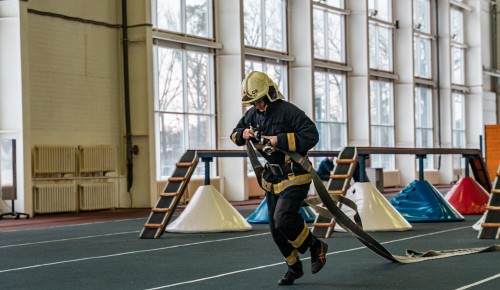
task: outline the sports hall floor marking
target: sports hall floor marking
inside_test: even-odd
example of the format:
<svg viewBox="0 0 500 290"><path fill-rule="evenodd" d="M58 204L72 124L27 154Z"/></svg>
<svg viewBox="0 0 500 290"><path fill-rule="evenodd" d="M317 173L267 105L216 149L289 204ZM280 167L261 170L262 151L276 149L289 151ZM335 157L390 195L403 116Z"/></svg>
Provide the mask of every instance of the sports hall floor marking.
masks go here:
<svg viewBox="0 0 500 290"><path fill-rule="evenodd" d="M65 225L55 226L51 226L50 229L54 229L68 227L76 227L81 226L98 224L105 223L110 223L127 221L143 219L145 218L131 218L129 219L123 219L110 221L106 221L92 222L76 224ZM49 228L46 227L38 227L40 228L21 229L2 231L0 231L0 234L16 232L27 231L45 230Z"/></svg>
<svg viewBox="0 0 500 290"><path fill-rule="evenodd" d="M493 280L497 278L500 278L500 273L498 274L497 274L487 278L465 286L455 289L456 290L461 290L468 289L472 287L477 286L486 282Z"/></svg>
<svg viewBox="0 0 500 290"><path fill-rule="evenodd" d="M271 234L267 232L253 235L248 235L237 237L204 241L179 245L143 250L133 251L114 254L91 257L60 261L56 262L40 264L22 267L0 270L1 273L17 271L42 267L84 261L114 257L149 252L164 250L176 248L211 243L247 238ZM251 268L233 272L221 274L222 275L208 277L195 280L192 280L175 284L178 285L197 282L238 273L242 272L255 270L263 268L270 267L282 264L283 262L267 265L266 265L255 268ZM386 244L396 242L422 237L429 236L462 229L470 228L470 225L465 227L462 227L425 234L410 237L384 242L381 244ZM361 246L363 247L354 248L327 254L327 255L364 249L367 247ZM166 285L159 288L151 288L154 289L159 289L173 286ZM303 260L309 259L308 257Z"/></svg>
<svg viewBox="0 0 500 290"><path fill-rule="evenodd" d="M151 249L133 251L107 255L91 257L68 260L61 261L34 265L22 267L0 270L0 273L11 272L42 267L69 263L99 259L128 255L140 253L150 252L163 250L190 246L204 244L234 240L253 237L264 235L268 235L271 233L267 232L253 235L248 235L236 237L220 239L204 241L192 243L171 246Z"/></svg>
<svg viewBox="0 0 500 290"><path fill-rule="evenodd" d="M63 239L51 240L35 242L16 244L6 245L0 246L0 250L2 248L9 248L14 247L27 246L39 244L44 244L57 242L61 242L75 240L87 239L101 237L117 235L136 233L141 232L139 231L130 231L128 232L122 232L106 234L98 235L85 236L81 237L67 238Z"/></svg>
<svg viewBox="0 0 500 290"><path fill-rule="evenodd" d="M270 264L251 268L243 269L235 271L224 273L217 275L205 277L197 279L191 280L160 286L153 288L149 288L145 290L154 290L167 288L199 282L218 278L235 274L266 268L273 267L279 265L281 265L286 262L280 262L278 263ZM439 234L464 229L468 229L471 227L469 226L446 230L425 234L394 240L387 241L380 244L387 244L407 240ZM358 250L367 249L364 245L360 247L354 248L338 251L328 253L327 255L331 255L344 253ZM310 257L306 257L301 260L306 260L310 259Z"/></svg>

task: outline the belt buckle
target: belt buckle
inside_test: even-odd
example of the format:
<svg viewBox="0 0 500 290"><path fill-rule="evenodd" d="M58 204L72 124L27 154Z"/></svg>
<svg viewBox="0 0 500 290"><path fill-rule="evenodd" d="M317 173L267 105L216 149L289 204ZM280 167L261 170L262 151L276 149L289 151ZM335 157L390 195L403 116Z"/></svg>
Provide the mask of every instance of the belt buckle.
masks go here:
<svg viewBox="0 0 500 290"><path fill-rule="evenodd" d="M269 168L273 175L279 176L283 176L284 175L282 169L279 165L280 164L269 164Z"/></svg>

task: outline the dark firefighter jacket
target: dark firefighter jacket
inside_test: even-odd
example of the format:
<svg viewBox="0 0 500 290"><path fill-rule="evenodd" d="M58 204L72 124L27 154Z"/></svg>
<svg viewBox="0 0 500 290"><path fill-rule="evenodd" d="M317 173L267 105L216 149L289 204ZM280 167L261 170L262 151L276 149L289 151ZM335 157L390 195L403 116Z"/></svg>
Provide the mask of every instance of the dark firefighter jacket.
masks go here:
<svg viewBox="0 0 500 290"><path fill-rule="evenodd" d="M277 148L286 151L297 152L304 157L310 149L315 146L319 138L317 128L310 118L301 110L291 103L281 100L276 101L268 103L266 111L261 113L255 107L251 107L240 120L231 135L231 139L236 145L241 146L245 145L245 141L242 136L242 132L251 126L257 130L264 136L277 136L278 140ZM276 150L270 155L262 152L261 148L257 147L258 150L268 163L288 166L291 170L290 171L284 170L284 176L277 176L265 169L263 178L266 182L266 186L270 189L271 183L274 188L274 193L278 194L290 186L305 184L311 181L310 175L298 164L293 164L283 152Z"/></svg>

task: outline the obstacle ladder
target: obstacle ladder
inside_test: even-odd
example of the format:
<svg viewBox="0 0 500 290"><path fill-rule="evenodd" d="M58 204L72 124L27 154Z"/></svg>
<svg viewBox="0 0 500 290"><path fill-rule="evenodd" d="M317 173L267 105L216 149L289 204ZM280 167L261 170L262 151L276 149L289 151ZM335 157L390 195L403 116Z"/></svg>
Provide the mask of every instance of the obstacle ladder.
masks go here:
<svg viewBox="0 0 500 290"><path fill-rule="evenodd" d="M139 236L141 238L159 238L163 233L173 214L178 204L197 165L199 159L196 151L192 150L187 150L176 165L177 166L160 196L156 205L151 211L149 218Z"/></svg>
<svg viewBox="0 0 500 290"><path fill-rule="evenodd" d="M500 239L500 180L500 165L496 174L495 181L491 191L491 194L488 205L485 207L486 211L484 215L484 221L485 222L481 223L481 228L479 234L479 239Z"/></svg>
<svg viewBox="0 0 500 290"><path fill-rule="evenodd" d="M345 196L347 190L350 184L351 179L357 164L357 160L358 156L356 147L347 147L341 152L340 152L328 183L327 190L330 195L336 195ZM312 233L318 237L328 238L333 234L336 223L335 219L318 214L312 226ZM339 207L341 204L338 204Z"/></svg>

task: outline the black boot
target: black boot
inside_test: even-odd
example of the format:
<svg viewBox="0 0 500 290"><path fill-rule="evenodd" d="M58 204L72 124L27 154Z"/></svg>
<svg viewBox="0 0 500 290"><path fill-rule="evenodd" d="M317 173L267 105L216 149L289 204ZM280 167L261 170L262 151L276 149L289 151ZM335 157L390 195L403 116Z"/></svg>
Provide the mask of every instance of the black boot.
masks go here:
<svg viewBox="0 0 500 290"><path fill-rule="evenodd" d="M318 272L322 269L326 262L326 254L328 249L328 245L320 240L318 239L316 243L312 246L310 247L311 257L311 270L313 274L317 273Z"/></svg>
<svg viewBox="0 0 500 290"><path fill-rule="evenodd" d="M278 281L278 285L293 285L295 280L303 276L304 272L303 273L302 263L299 259L293 266L289 266L288 269L283 278Z"/></svg>

